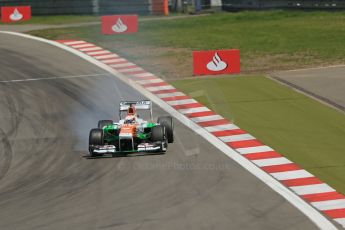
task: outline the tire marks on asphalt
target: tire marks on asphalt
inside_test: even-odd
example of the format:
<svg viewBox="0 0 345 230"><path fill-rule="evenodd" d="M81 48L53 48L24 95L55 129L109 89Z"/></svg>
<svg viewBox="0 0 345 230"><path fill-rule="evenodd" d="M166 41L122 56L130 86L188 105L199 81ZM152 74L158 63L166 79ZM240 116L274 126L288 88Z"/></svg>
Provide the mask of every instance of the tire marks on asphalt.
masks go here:
<svg viewBox="0 0 345 230"><path fill-rule="evenodd" d="M11 145L9 141L5 132L0 128L0 143L1 141L0 150L0 181L5 177L11 166L12 156L12 150Z"/></svg>

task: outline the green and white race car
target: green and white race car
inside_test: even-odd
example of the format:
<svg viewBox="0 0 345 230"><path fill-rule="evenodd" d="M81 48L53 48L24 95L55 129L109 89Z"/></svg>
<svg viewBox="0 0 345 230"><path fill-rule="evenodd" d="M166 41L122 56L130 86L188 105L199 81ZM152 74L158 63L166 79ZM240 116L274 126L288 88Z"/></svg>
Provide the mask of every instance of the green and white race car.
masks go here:
<svg viewBox="0 0 345 230"><path fill-rule="evenodd" d="M147 100L142 100L140 101L121 101L119 107L119 114L120 118L119 122L114 122L111 120L100 120L98 123L98 128L91 129L89 136L89 149L90 155L94 157L106 154L111 154L115 156L120 153L122 154L144 152L164 153L167 151L168 143L173 143L174 139L174 128L173 121L171 116L163 116L158 118L157 122L153 122L152 107L151 101ZM149 111L150 121L142 119L138 113L140 111Z"/></svg>

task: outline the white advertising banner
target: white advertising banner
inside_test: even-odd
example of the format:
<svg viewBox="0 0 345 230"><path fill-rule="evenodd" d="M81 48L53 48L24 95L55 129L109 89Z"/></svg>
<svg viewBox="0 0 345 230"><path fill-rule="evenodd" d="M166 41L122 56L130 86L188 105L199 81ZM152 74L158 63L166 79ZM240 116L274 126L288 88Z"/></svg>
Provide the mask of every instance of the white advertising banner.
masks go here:
<svg viewBox="0 0 345 230"><path fill-rule="evenodd" d="M211 0L211 7L221 7L222 5L222 0Z"/></svg>

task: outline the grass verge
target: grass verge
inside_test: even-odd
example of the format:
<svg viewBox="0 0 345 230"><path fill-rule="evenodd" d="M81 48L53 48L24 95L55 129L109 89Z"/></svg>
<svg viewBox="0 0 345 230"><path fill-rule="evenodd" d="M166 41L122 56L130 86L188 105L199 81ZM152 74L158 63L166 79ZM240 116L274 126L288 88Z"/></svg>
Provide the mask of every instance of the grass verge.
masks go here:
<svg viewBox="0 0 345 230"><path fill-rule="evenodd" d="M230 120L279 152L328 183L341 192L345 194L345 147L343 143L345 134L345 116L341 113L274 81L262 76L250 77L241 76L239 77L215 78L188 80L182 80L170 82L176 87Z"/></svg>
<svg viewBox="0 0 345 230"><path fill-rule="evenodd" d="M239 48L241 50L242 70L248 73L264 73L274 70L291 69L305 67L345 63L345 47L343 43L345 39L345 12L262 11L264 12L257 12L222 13L199 17L193 17L185 19L146 21L140 22L140 33L114 36L103 36L99 26L91 26L76 28L55 29L42 31L33 31L32 34L53 39L59 39L78 38L93 42L119 53L142 65L149 70L167 78L179 78L190 77L192 72L191 68L192 64L191 55L191 50ZM162 65L153 64L158 62Z"/></svg>

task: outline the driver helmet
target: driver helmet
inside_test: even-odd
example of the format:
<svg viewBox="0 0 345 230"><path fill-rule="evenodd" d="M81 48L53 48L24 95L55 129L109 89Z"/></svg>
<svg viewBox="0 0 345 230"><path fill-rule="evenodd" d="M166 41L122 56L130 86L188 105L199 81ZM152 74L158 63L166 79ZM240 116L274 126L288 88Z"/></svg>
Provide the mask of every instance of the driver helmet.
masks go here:
<svg viewBox="0 0 345 230"><path fill-rule="evenodd" d="M134 108L131 104L131 106L129 106L127 113L129 115L135 115L136 111L135 110L135 106Z"/></svg>
<svg viewBox="0 0 345 230"><path fill-rule="evenodd" d="M125 119L124 123L127 124L131 124L135 123L135 116L133 115L127 115L125 118Z"/></svg>

